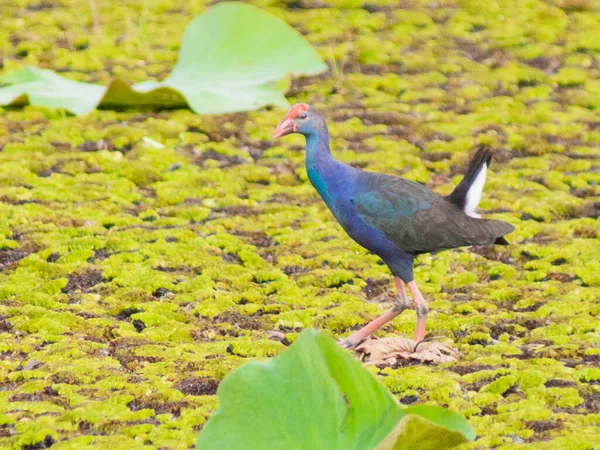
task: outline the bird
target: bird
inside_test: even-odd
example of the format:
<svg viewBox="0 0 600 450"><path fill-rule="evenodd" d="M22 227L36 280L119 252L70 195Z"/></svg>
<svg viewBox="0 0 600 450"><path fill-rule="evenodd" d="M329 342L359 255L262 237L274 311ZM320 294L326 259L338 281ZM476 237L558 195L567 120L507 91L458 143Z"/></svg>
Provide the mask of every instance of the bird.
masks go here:
<svg viewBox="0 0 600 450"><path fill-rule="evenodd" d="M481 146L470 162L462 180L449 196L441 196L421 184L399 177L359 169L338 161L331 153L327 124L323 115L313 106L303 103L292 105L272 136L277 139L295 132L305 136L305 162L309 180L346 233L358 244L381 258L393 275L397 293L393 308L347 337L342 345L347 348L355 348L377 330L396 317L409 306L406 288L410 292L417 312L417 322L414 337L417 344L424 341L429 308L415 281L413 270L415 259L418 255L466 246L495 244L509 245L504 236L514 231L514 226L504 221L481 218L476 212L482 193L493 152L485 146Z"/></svg>

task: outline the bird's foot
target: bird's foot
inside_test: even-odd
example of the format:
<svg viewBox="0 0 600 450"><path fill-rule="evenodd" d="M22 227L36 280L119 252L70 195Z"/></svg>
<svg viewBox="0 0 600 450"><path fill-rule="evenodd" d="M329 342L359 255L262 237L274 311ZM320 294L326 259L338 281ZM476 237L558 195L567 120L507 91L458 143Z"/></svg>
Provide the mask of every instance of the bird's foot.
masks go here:
<svg viewBox="0 0 600 450"><path fill-rule="evenodd" d="M431 339L424 339L424 340L417 342L413 350L413 355L422 354L424 358L428 359L431 358L438 359L442 362L448 362L458 360L459 357L462 356L460 352L449 345L442 342L436 342ZM420 359L422 358L416 357L414 359Z"/></svg>
<svg viewBox="0 0 600 450"><path fill-rule="evenodd" d="M367 339L361 339L363 340L356 341L349 339L340 339L342 340L338 340L338 344L343 348L345 349L354 350L362 343Z"/></svg>

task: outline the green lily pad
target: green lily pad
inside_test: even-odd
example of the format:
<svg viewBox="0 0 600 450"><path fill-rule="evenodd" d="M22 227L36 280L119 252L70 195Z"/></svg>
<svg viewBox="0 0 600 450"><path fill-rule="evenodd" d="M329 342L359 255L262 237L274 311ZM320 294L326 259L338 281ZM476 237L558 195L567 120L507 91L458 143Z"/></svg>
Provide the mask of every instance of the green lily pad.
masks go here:
<svg viewBox="0 0 600 450"><path fill-rule="evenodd" d="M172 73L162 82L146 81L131 86L124 80L115 77L108 86L72 81L49 70L27 67L3 77L1 82L9 85L0 89L0 104L17 106L29 104L66 109L76 114L82 114L97 107L106 108L140 107L163 108L189 107L199 114L216 114L252 110L268 105L288 106L284 94L289 88L291 75L322 73L327 68L310 44L294 29L281 20L253 6L241 3L219 3L193 20L185 31L179 58Z"/></svg>
<svg viewBox="0 0 600 450"><path fill-rule="evenodd" d="M414 448L425 449L446 449L473 439L476 434L462 416L439 407L425 405L403 408L380 382L357 361L346 352L327 334L307 329L290 348L268 362L250 362L225 378L219 388L220 407L209 419L198 439L197 448L201 450L235 448L253 450L277 448L338 450L355 449L376 449L380 450Z"/></svg>
<svg viewBox="0 0 600 450"><path fill-rule="evenodd" d="M462 415L433 405L416 405L404 409L405 415L388 437L375 450L400 450L423 449L434 449L443 450L452 448L476 437L475 432L466 421Z"/></svg>

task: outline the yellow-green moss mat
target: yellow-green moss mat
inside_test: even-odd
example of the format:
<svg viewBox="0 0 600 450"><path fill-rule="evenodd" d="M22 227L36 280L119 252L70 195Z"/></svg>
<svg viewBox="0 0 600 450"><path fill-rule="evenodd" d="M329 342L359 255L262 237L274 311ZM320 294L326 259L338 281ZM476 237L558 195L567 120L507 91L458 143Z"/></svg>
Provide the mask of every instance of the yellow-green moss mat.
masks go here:
<svg viewBox="0 0 600 450"><path fill-rule="evenodd" d="M272 143L271 132L285 111L278 110L218 118L201 117L186 111L151 113L102 111L76 118L54 111L31 107L0 111L0 448L189 448L209 414L217 405L216 388L220 379L247 359L274 356L286 347L272 330L284 332L288 343L302 327L313 326L344 335L381 311L378 302L394 295L388 269L346 237L308 183L303 165L302 140ZM450 192L471 149L482 141L499 150L481 207L516 225L509 247L452 251L420 258L416 274L431 303L430 333L450 337L465 355L460 364L374 369L402 403L432 402L465 413L481 438L464 448L591 449L600 439L599 299L600 295L600 76L600 8L593 0L511 1L293 1L286 5L276 0L252 2L282 17L304 33L332 68L328 77L300 80L292 87L291 100L313 103L328 115L335 155L358 166L428 183L441 194ZM163 77L171 70L184 26L205 7L200 2L156 1L4 0L0 24L0 40L5 71L28 63L66 72L73 79L102 82L117 74L134 82ZM380 334L412 335L416 314L409 310ZM160 150L144 136L167 146Z"/></svg>

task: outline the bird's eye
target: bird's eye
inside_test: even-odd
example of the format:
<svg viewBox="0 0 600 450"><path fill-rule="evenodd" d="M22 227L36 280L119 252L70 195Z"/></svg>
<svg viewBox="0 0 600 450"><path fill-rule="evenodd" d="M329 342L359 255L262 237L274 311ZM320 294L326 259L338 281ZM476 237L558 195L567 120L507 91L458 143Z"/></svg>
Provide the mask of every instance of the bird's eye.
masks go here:
<svg viewBox="0 0 600 450"><path fill-rule="evenodd" d="M305 119L307 118L307 114L305 113L300 113L298 116L299 119Z"/></svg>

